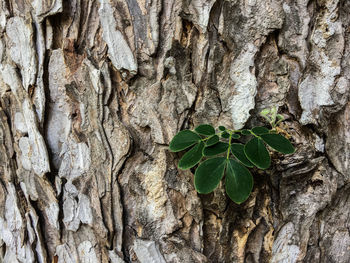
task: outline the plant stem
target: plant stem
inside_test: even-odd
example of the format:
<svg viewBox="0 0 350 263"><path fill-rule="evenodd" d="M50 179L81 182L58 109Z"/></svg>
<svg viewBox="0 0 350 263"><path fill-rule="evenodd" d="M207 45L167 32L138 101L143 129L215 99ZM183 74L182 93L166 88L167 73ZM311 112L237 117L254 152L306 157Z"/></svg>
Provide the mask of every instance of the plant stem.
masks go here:
<svg viewBox="0 0 350 263"><path fill-rule="evenodd" d="M249 130L251 134L258 138L259 138L261 137L257 135L251 130Z"/></svg>
<svg viewBox="0 0 350 263"><path fill-rule="evenodd" d="M230 130L230 134L229 132L230 135L229 140L229 145L227 153L227 159L228 161L229 157L231 145L232 132Z"/></svg>
<svg viewBox="0 0 350 263"><path fill-rule="evenodd" d="M235 132L240 133L241 133L241 130L232 130L228 129L226 130L232 133L237 133Z"/></svg>
<svg viewBox="0 0 350 263"><path fill-rule="evenodd" d="M217 134L210 135L209 137L205 138L202 139L201 137L201 140L203 142L204 142L209 139L215 135L221 136L222 133L226 131L223 131Z"/></svg>

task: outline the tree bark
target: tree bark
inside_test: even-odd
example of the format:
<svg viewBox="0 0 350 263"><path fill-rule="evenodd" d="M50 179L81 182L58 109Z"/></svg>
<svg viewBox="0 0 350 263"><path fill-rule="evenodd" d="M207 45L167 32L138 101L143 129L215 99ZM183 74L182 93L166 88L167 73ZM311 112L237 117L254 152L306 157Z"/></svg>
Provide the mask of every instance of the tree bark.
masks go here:
<svg viewBox="0 0 350 263"><path fill-rule="evenodd" d="M350 103L348 98L350 82L350 2L346 0L148 0L2 0L0 4L0 262L153 262L157 263L168 262L350 262ZM256 125L267 125L257 116L261 109L276 106L286 119L281 127L290 137L297 150L293 155L274 154L271 168L264 171L252 170L255 184L251 197L241 205L234 204L226 195L222 184L211 194L199 196L194 189L192 172L176 169L180 155L169 152L168 143L179 130L206 123L239 129Z"/></svg>

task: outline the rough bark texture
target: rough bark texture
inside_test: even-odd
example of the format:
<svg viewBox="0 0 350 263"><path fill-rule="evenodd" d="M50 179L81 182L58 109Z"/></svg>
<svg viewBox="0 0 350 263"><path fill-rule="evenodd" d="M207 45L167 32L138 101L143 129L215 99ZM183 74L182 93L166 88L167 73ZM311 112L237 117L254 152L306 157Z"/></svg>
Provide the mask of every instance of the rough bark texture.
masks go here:
<svg viewBox="0 0 350 263"><path fill-rule="evenodd" d="M36 0L0 0L0 262L138 262L142 263L183 262L350 262L350 104L348 99L350 71L350 2L345 0ZM254 170L255 187L249 200L239 206L228 200L222 185L210 195L198 195L193 186L193 173L175 168L180 155L169 152L167 146L171 138L181 129L204 123L239 128L262 124L257 114L261 109L275 105L286 118L283 128L298 150L291 156L273 155L273 167L263 172Z"/></svg>

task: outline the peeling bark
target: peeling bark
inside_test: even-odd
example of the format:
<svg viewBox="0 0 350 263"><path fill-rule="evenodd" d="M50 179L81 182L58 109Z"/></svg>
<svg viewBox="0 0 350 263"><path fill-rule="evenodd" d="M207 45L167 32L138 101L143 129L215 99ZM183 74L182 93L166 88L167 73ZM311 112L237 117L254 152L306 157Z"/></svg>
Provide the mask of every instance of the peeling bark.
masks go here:
<svg viewBox="0 0 350 263"><path fill-rule="evenodd" d="M349 210L350 184L350 105L349 101L350 73L350 2L345 0L268 0L145 1L137 0L61 0L39 1L8 0L0 2L0 262L228 262L350 262ZM241 205L232 204L221 185L210 195L198 195L193 186L193 173L176 169L179 155L168 151L169 140L180 130L202 123L238 128L264 124L257 114L261 109L275 105L286 120L281 127L291 138L297 150L294 155L284 156L274 153L272 167L265 171L252 170L255 184L251 197Z"/></svg>

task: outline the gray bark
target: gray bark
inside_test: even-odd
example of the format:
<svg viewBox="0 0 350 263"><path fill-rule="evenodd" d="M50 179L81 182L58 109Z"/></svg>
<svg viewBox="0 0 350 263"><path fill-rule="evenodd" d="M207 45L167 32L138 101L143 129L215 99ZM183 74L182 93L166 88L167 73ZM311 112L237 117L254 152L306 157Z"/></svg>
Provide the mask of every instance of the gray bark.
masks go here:
<svg viewBox="0 0 350 263"><path fill-rule="evenodd" d="M350 131L349 77L350 73L350 2L346 0L151 0L147 1L135 0L2 0L0 4L0 262L261 262L350 262ZM258 116L260 109L276 106L286 120L280 128L289 135L297 150L295 154L286 156L273 154L273 166L265 171L253 170L255 184L251 197L241 205L234 204L226 195L222 184L210 195L198 195L193 186L193 173L176 169L180 155L168 151L169 140L180 130L203 123L238 128L264 124Z"/></svg>

